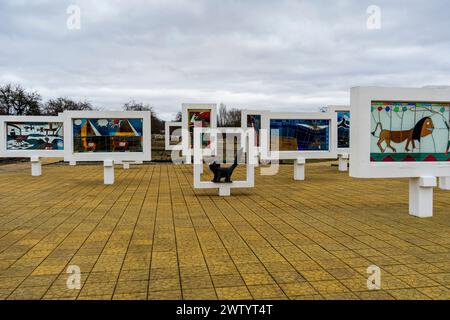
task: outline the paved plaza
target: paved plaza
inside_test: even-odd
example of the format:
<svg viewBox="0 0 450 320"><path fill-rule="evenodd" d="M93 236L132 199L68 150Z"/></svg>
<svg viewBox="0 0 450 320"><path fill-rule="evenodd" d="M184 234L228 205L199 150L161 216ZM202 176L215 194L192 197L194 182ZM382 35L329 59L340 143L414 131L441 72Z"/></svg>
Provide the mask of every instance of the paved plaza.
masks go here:
<svg viewBox="0 0 450 320"><path fill-rule="evenodd" d="M191 165L151 164L133 166L127 171L116 165L116 184L108 186L103 184L103 168L101 164L79 165L72 167L62 163L51 163L43 166L43 176L31 177L29 163L10 164L0 167L0 299L450 299L450 191L435 190L434 218L420 219L408 215L408 179L353 179L326 161L306 165L306 181L293 181L293 165L282 165L276 176L261 176L256 169L255 188L232 190L232 197L218 198L216 190L193 190ZM381 290L367 290L367 269L371 264L381 268ZM81 273L81 289L67 289L67 268L71 265L79 266ZM244 168L238 167L235 179L244 176Z"/></svg>

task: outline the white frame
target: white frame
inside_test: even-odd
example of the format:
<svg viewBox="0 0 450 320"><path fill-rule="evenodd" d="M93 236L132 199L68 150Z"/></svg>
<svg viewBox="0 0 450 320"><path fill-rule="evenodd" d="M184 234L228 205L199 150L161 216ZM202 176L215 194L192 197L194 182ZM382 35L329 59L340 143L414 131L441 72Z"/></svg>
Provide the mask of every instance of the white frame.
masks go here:
<svg viewBox="0 0 450 320"><path fill-rule="evenodd" d="M371 116L371 105L372 101L432 102L450 102L450 89L430 88L395 88L373 87L355 87L351 89L351 123L352 129L350 133L351 137L350 162L350 176L358 178L414 178L431 176L434 177L450 177L450 162L370 162Z"/></svg>
<svg viewBox="0 0 450 320"><path fill-rule="evenodd" d="M336 139L334 137L335 134L333 128L336 128L336 117L330 113L316 112L298 112L294 113L284 112L271 113L273 112L263 114L261 126L262 133L265 133L261 140L261 158L264 160L289 160L301 158L308 159L335 159L337 155L335 144ZM270 119L290 119L313 120L330 120L329 137L329 149L322 151L270 151Z"/></svg>
<svg viewBox="0 0 450 320"><path fill-rule="evenodd" d="M182 106L182 155L184 156L191 157L193 153L193 148L190 148L189 143L190 138L189 137L189 131L187 115L189 110L193 109L194 110L202 109L205 110L210 110L211 113L210 126L209 128L217 128L217 104L192 103L183 103ZM212 154L214 151L215 147L214 143L215 139L211 135L211 148L204 148L205 155Z"/></svg>
<svg viewBox="0 0 450 320"><path fill-rule="evenodd" d="M351 117L350 106L344 105L329 105L331 106L327 106L327 112L334 114L335 118L335 125L333 129L336 142L335 144L336 148L338 154L348 153L350 152L350 148L339 148L338 145L338 130L337 113L340 112L350 112L350 117ZM350 119L350 126L351 126L351 118ZM350 131L351 131L351 127L350 127ZM351 148L351 143L350 146Z"/></svg>
<svg viewBox="0 0 450 320"><path fill-rule="evenodd" d="M64 124L64 140L65 146L64 161L103 161L107 160L122 161L151 161L151 111L66 111L62 114L65 119ZM98 152L76 153L73 152L73 118L84 118L88 119L99 118L111 118L134 119L138 118L143 120L143 152Z"/></svg>
<svg viewBox="0 0 450 320"><path fill-rule="evenodd" d="M64 118L60 116L0 116L0 157L48 157L63 158L65 153L66 145L65 137L66 133L65 124ZM63 123L63 132L64 150L7 150L7 141L6 124L8 122L44 122Z"/></svg>
<svg viewBox="0 0 450 320"><path fill-rule="evenodd" d="M226 127L222 128L208 128L194 127L194 168L193 172L194 188L203 189L219 189L219 195L229 195L230 190L233 188L249 188L254 187L255 158L255 149L254 142L255 140L253 128L230 128ZM209 181L201 181L201 175L203 172L203 157L205 155L201 146L201 134L204 133L209 134L217 138L217 134L240 134L244 145L244 152L246 152L246 181L233 181L230 183L216 183Z"/></svg>
<svg viewBox="0 0 450 320"><path fill-rule="evenodd" d="M248 128L247 125L247 116L250 115L260 115L261 117L261 130L262 128L263 115L271 112L267 110L257 110L247 109L243 109L241 112L241 127L244 128ZM261 134L259 136L259 147L257 146L255 146L256 149L259 154L261 146L262 141ZM255 135L256 137L256 132Z"/></svg>
<svg viewBox="0 0 450 320"><path fill-rule="evenodd" d="M173 127L179 127L183 132L182 127L182 122L165 121L165 150L168 151L178 150L182 150L182 144L171 145L170 142L170 128ZM182 138L182 133L181 135L181 140Z"/></svg>

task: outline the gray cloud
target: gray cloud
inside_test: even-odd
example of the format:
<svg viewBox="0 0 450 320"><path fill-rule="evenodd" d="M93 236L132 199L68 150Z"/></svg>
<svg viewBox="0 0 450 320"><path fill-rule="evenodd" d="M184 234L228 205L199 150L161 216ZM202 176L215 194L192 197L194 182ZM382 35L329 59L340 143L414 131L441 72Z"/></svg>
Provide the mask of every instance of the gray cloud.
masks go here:
<svg viewBox="0 0 450 320"><path fill-rule="evenodd" d="M344 104L349 102L349 88L357 85L420 86L432 84L449 84L449 57L450 49L447 1L441 0L419 1L327 1L195 0L111 1L103 0L89 1L3 0L0 5L0 82L19 82L29 88L39 90L46 99L59 96L67 96L91 101L94 105L107 109L119 109L124 102L133 99L153 105L165 119L171 119L184 102L223 102L229 106L291 111L316 108L326 104ZM382 11L382 30L370 30L366 29L367 7L371 4L378 4ZM67 6L75 3L81 8L81 30L66 29Z"/></svg>

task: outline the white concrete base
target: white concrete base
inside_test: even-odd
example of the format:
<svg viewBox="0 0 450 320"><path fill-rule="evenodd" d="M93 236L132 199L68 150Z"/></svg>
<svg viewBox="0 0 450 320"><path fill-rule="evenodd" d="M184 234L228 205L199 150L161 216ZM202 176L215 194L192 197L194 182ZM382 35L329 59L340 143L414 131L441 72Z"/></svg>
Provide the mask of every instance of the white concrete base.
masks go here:
<svg viewBox="0 0 450 320"><path fill-rule="evenodd" d="M69 161L69 165L72 166L76 166L76 161Z"/></svg>
<svg viewBox="0 0 450 320"><path fill-rule="evenodd" d="M305 180L305 166L306 162L305 158L298 157L294 162L294 180L301 181Z"/></svg>
<svg viewBox="0 0 450 320"><path fill-rule="evenodd" d="M103 162L104 168L104 183L105 185L109 185L114 184L114 161L112 160L104 160L104 164Z"/></svg>
<svg viewBox="0 0 450 320"><path fill-rule="evenodd" d="M34 176L41 176L42 172L42 164L39 157L37 157L33 156L32 158L31 156L31 175Z"/></svg>
<svg viewBox="0 0 450 320"><path fill-rule="evenodd" d="M437 182L435 177L421 177L419 178L411 178L409 185L409 213L414 216L422 218L433 217L433 187L436 187Z"/></svg>
<svg viewBox="0 0 450 320"><path fill-rule="evenodd" d="M190 156L185 156L185 164L192 164L192 157Z"/></svg>
<svg viewBox="0 0 450 320"><path fill-rule="evenodd" d="M219 189L219 196L230 196L231 194L231 188L227 186L220 186Z"/></svg>
<svg viewBox="0 0 450 320"><path fill-rule="evenodd" d="M123 162L123 169L126 170L130 169L130 163L128 162Z"/></svg>
<svg viewBox="0 0 450 320"><path fill-rule="evenodd" d="M339 154L338 156L339 166L339 170L340 172L344 172L348 171L349 154Z"/></svg>
<svg viewBox="0 0 450 320"><path fill-rule="evenodd" d="M443 190L450 190L450 177L440 177L439 180L439 188Z"/></svg>

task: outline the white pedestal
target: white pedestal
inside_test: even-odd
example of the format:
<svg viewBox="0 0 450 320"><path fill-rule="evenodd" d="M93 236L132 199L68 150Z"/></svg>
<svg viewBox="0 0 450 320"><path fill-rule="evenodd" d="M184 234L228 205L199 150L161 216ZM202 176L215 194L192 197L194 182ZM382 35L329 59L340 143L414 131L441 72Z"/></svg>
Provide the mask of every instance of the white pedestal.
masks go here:
<svg viewBox="0 0 450 320"><path fill-rule="evenodd" d="M440 177L439 180L439 188L443 190L450 190L450 177Z"/></svg>
<svg viewBox="0 0 450 320"><path fill-rule="evenodd" d="M69 165L72 166L76 166L76 161L69 161Z"/></svg>
<svg viewBox="0 0 450 320"><path fill-rule="evenodd" d="M130 169L130 163L128 162L123 162L123 169L126 170Z"/></svg>
<svg viewBox="0 0 450 320"><path fill-rule="evenodd" d="M137 164L143 164L143 161L142 160L138 160L133 163Z"/></svg>
<svg viewBox="0 0 450 320"><path fill-rule="evenodd" d="M185 159L185 164L192 164L192 157L190 156L186 156Z"/></svg>
<svg viewBox="0 0 450 320"><path fill-rule="evenodd" d="M433 216L433 187L436 187L437 182L435 177L421 177L419 178L411 178L409 185L409 213L414 216L424 218Z"/></svg>
<svg viewBox="0 0 450 320"><path fill-rule="evenodd" d="M348 171L349 154L340 154L338 155L339 165L339 170L340 172L344 172Z"/></svg>
<svg viewBox="0 0 450 320"><path fill-rule="evenodd" d="M104 160L104 183L105 185L109 185L114 184L114 161L112 160Z"/></svg>
<svg viewBox="0 0 450 320"><path fill-rule="evenodd" d="M231 192L231 188L227 186L220 186L219 191L219 196L230 196Z"/></svg>
<svg viewBox="0 0 450 320"><path fill-rule="evenodd" d="M31 175L34 176L41 176L42 172L42 165L39 157L34 156L32 157L31 158Z"/></svg>
<svg viewBox="0 0 450 320"><path fill-rule="evenodd" d="M302 157L298 158L294 161L294 180L301 181L305 180L305 166L306 162L305 158L300 158Z"/></svg>

